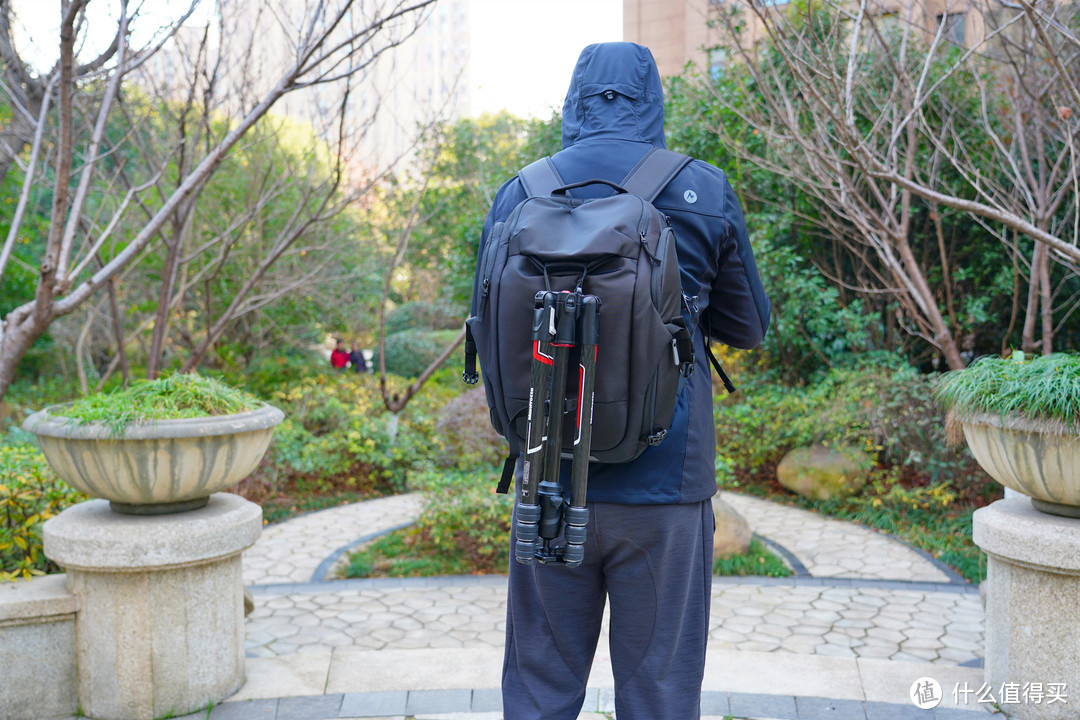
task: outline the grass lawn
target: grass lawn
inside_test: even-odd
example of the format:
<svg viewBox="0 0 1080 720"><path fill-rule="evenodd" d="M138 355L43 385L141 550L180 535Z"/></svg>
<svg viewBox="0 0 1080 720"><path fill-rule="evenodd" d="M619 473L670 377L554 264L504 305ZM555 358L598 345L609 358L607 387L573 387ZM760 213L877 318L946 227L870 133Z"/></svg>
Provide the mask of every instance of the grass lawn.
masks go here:
<svg viewBox="0 0 1080 720"><path fill-rule="evenodd" d="M452 554L439 551L426 542L422 531L414 527L393 532L378 538L356 552L349 555L349 562L342 571L341 578L436 576L470 574L503 574L509 562L509 535L493 557L486 561L479 569L466 554ZM783 561L758 540L753 539L748 553L714 559L714 574L726 576L758 576L781 577L790 576L792 572Z"/></svg>

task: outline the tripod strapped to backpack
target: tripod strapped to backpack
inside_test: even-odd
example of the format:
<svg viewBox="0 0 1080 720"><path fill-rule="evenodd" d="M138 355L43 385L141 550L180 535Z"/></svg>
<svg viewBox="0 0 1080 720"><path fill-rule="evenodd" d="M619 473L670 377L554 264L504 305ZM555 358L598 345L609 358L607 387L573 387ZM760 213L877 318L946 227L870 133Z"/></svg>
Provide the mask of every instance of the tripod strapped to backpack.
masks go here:
<svg viewBox="0 0 1080 720"><path fill-rule="evenodd" d="M584 544L589 516L586 499L592 430L592 417L598 335L599 298L581 293L580 288L574 292L539 291L534 298L533 342L526 450L516 512L517 534L515 557L519 563L531 564L534 559L544 564L561 564L571 567L578 567L584 559ZM564 409L567 405L567 381L571 350L579 349L579 377L576 408L577 429L573 444L569 506L565 502L560 475ZM552 543L561 535L566 542L562 546Z"/></svg>

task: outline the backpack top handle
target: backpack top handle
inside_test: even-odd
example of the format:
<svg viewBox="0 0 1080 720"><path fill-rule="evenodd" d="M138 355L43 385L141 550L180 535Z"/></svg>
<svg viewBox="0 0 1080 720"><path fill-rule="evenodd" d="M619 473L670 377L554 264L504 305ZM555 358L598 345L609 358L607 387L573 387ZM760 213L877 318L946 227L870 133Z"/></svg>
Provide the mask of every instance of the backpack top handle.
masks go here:
<svg viewBox="0 0 1080 720"><path fill-rule="evenodd" d="M554 196L567 196L569 190L585 187L590 185L599 184L607 185L615 190L617 194L625 194L629 192L627 189L609 180L596 178L567 185L553 190L550 194Z"/></svg>

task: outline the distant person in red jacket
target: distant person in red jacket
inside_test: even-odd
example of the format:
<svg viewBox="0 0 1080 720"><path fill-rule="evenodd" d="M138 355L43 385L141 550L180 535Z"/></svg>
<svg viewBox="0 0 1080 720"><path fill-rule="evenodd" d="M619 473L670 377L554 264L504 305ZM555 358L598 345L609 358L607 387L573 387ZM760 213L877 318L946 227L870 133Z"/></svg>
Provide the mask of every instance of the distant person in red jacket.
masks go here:
<svg viewBox="0 0 1080 720"><path fill-rule="evenodd" d="M349 353L346 349L343 340L337 340L336 346L331 354L330 361L333 368L340 370L345 369L349 363Z"/></svg>

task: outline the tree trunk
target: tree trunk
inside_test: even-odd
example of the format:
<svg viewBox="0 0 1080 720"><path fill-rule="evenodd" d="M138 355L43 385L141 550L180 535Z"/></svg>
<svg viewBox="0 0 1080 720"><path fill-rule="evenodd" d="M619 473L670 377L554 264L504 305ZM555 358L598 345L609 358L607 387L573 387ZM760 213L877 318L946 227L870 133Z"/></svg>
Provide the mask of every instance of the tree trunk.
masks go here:
<svg viewBox="0 0 1080 720"><path fill-rule="evenodd" d="M129 374L129 370L124 343L124 339L122 321L116 296L115 285L115 279L111 278L107 284L113 333L117 344L117 356L119 360L124 385L127 386L130 380Z"/></svg>
<svg viewBox="0 0 1080 720"><path fill-rule="evenodd" d="M169 322L169 313L185 240L190 223L193 207L191 203L183 203L177 211L172 222L173 230L172 241L168 246L162 280L147 369L147 378L152 380L157 378L160 368Z"/></svg>
<svg viewBox="0 0 1080 720"><path fill-rule="evenodd" d="M1039 303L1042 295L1040 288L1043 277L1042 268L1048 259L1048 247L1044 243L1036 242L1032 259L1024 326L1023 327L1021 349L1026 353L1034 353L1038 345L1035 335L1036 329L1036 322L1039 311Z"/></svg>
<svg viewBox="0 0 1080 720"><path fill-rule="evenodd" d="M1052 291L1051 290L1049 253L1047 249L1043 254L1039 268L1039 289L1042 325L1041 349L1044 355L1050 355L1053 351L1054 332L1053 321Z"/></svg>
<svg viewBox="0 0 1080 720"><path fill-rule="evenodd" d="M4 330L2 341L0 341L0 400L4 397L14 379L18 364L32 345L47 329L54 318L47 315L34 313L32 308L27 312L23 307L9 315Z"/></svg>

